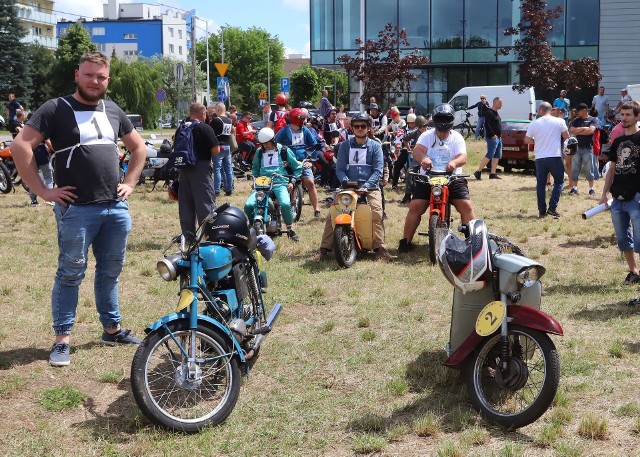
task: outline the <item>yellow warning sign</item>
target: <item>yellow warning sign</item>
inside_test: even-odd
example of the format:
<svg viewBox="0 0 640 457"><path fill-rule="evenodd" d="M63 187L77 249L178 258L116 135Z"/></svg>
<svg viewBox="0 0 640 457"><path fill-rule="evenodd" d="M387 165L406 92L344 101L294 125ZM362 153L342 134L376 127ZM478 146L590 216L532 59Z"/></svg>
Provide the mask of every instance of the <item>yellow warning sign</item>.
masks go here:
<svg viewBox="0 0 640 457"><path fill-rule="evenodd" d="M258 96L259 99L266 99L267 97L267 95L265 91L263 90L261 90Z"/></svg>
<svg viewBox="0 0 640 457"><path fill-rule="evenodd" d="M224 77L229 66L229 64L227 63L215 63L215 66L217 70L221 77Z"/></svg>

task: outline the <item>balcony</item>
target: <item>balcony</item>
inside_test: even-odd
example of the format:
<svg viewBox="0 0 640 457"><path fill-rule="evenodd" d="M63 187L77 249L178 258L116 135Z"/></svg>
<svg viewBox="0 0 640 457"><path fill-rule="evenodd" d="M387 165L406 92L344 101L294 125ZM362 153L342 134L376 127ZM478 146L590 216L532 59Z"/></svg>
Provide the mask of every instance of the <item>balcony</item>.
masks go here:
<svg viewBox="0 0 640 457"><path fill-rule="evenodd" d="M18 11L18 17L22 20L28 22L32 22L36 24L55 25L57 21L56 15L46 13L37 11L32 7L27 5L16 4Z"/></svg>
<svg viewBox="0 0 640 457"><path fill-rule="evenodd" d="M29 34L20 41L28 44L33 43L38 43L47 48L52 49L57 49L58 43L58 39L50 37L33 35Z"/></svg>

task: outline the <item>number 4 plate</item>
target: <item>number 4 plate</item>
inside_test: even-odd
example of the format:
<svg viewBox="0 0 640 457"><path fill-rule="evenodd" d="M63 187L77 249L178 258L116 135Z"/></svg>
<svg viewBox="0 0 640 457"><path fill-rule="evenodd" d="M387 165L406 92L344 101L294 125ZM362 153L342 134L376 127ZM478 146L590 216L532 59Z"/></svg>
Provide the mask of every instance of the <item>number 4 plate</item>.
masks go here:
<svg viewBox="0 0 640 457"><path fill-rule="evenodd" d="M475 327L476 333L481 336L488 336L495 332L501 325L506 313L506 305L501 301L493 301L484 307L478 316Z"/></svg>

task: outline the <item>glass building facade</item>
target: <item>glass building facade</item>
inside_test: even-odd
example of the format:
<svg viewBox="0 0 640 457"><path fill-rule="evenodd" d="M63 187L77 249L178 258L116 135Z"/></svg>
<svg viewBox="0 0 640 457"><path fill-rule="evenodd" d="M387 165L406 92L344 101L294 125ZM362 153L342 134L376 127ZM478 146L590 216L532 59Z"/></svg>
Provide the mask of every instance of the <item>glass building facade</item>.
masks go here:
<svg viewBox="0 0 640 457"><path fill-rule="evenodd" d="M518 81L513 54L498 56L497 49L512 46L516 37L503 35L504 30L517 24L520 19L520 0L362 0L310 0L311 38L311 65L336 65L338 57L345 54L356 55L356 38L377 39L378 32L389 22L406 30L410 48L418 48L422 54L431 60L424 68L414 70L419 79L410 84L409 91L396 98L396 105L413 106L424 113L438 103L449 100L456 91L466 86L513 84ZM550 7L561 6L564 12L555 20L549 38L555 56L560 59L598 58L600 11L600 0L546 0ZM358 98L358 84L351 80L350 85L352 105Z"/></svg>

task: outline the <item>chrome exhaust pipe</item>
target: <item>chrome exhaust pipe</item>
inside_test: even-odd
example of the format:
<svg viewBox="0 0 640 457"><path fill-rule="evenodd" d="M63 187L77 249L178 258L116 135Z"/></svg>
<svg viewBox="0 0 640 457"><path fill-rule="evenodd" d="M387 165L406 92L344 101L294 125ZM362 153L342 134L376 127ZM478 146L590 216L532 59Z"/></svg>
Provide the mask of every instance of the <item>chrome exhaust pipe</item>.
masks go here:
<svg viewBox="0 0 640 457"><path fill-rule="evenodd" d="M271 331L273 325L277 319L282 309L282 304L277 303L274 307L267 318L266 324L258 331L259 333L256 338L253 345L252 349L245 355L245 359L249 360L253 357L264 340L265 336Z"/></svg>

